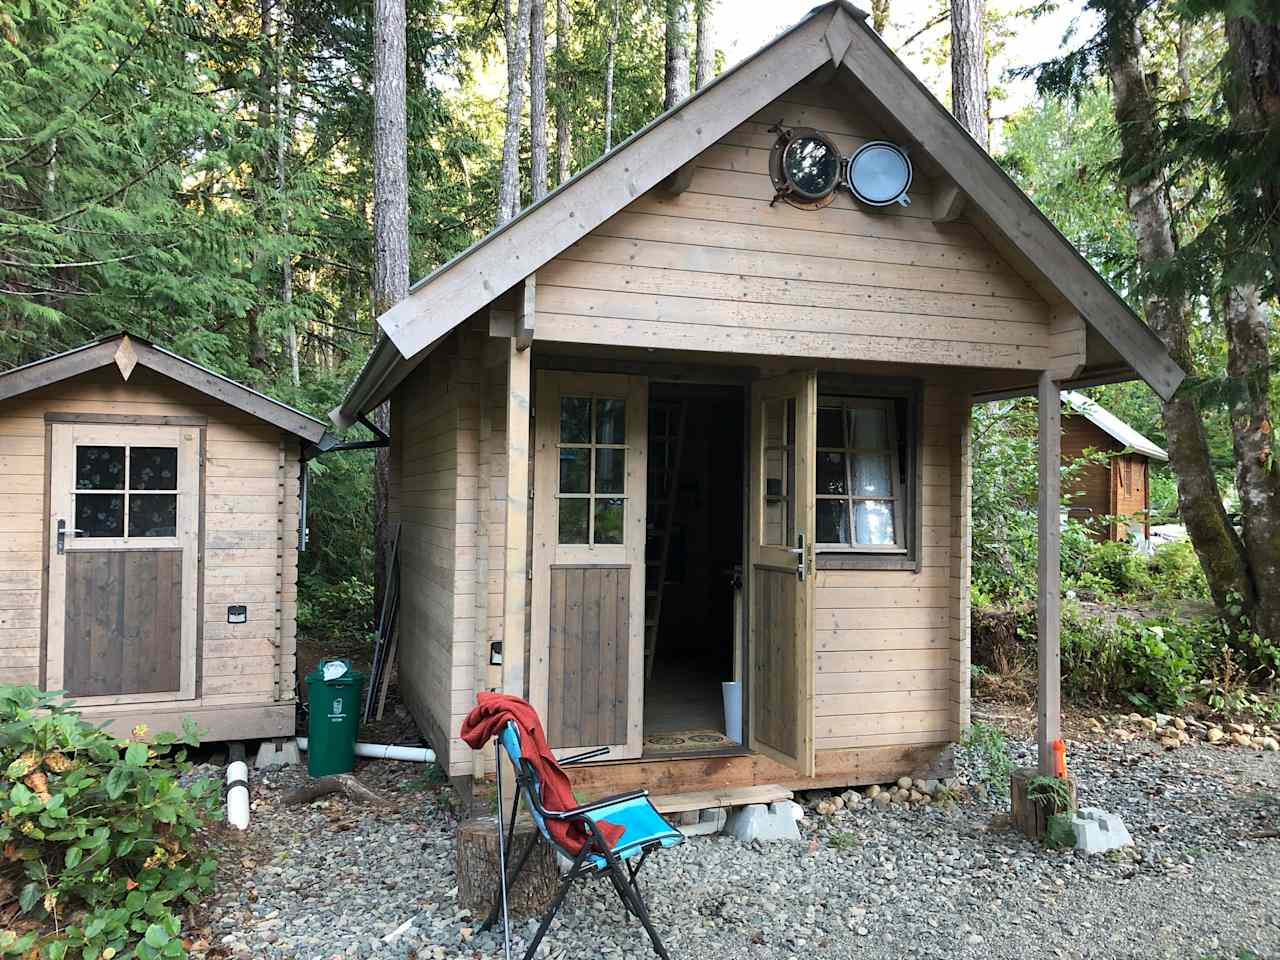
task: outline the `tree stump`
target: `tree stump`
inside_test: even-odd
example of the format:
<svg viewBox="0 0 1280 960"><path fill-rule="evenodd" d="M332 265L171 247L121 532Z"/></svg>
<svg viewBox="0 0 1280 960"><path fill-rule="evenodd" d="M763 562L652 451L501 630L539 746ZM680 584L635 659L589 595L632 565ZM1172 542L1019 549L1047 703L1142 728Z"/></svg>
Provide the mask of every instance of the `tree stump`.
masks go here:
<svg viewBox="0 0 1280 960"><path fill-rule="evenodd" d="M481 920L487 917L495 902L499 879L499 858L496 817L489 816L463 821L459 826L456 837L456 872L459 903ZM550 905L559 887L561 875L556 857L550 845L543 841L529 817L518 818L511 850L507 852L510 871L529 843L537 837L537 844L515 883L508 890L508 910L511 917L540 916Z"/></svg>
<svg viewBox="0 0 1280 960"><path fill-rule="evenodd" d="M1064 813L1075 808L1077 797L1075 781L1068 777L1065 781L1070 799L1069 806L1057 810L1049 798L1030 794L1031 781L1041 775L1037 768L1016 768L1011 775L1011 811L1014 822L1027 838L1038 840L1044 836L1049 818L1058 813Z"/></svg>

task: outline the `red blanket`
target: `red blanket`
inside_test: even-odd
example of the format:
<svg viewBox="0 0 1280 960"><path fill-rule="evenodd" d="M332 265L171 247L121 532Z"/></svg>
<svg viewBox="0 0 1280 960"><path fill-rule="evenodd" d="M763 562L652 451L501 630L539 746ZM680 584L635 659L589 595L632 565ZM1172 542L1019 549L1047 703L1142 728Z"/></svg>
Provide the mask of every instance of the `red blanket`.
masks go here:
<svg viewBox="0 0 1280 960"><path fill-rule="evenodd" d="M542 785L540 802L547 811L566 811L577 805L569 779L558 764L548 743L536 711L527 701L514 696L489 692L479 692L476 705L465 718L461 730L461 738L474 750L480 750L492 739L497 737L508 721L514 721L519 731L521 755L530 761ZM590 833L582 824L548 819L547 826L554 841L575 856L590 838ZM611 849L624 833L624 827L600 820L597 826Z"/></svg>

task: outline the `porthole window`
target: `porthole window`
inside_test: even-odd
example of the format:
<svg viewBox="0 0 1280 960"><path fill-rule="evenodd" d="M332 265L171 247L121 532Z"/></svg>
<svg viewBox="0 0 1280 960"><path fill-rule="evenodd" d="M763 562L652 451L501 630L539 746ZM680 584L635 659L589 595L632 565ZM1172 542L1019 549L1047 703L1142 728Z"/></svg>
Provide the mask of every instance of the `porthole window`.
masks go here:
<svg viewBox="0 0 1280 960"><path fill-rule="evenodd" d="M782 199L799 206L821 206L829 203L841 175L841 158L835 145L825 136L817 131L805 127L781 131L770 156L770 173L777 195L776 199Z"/></svg>
<svg viewBox="0 0 1280 960"><path fill-rule="evenodd" d="M846 173L847 185L857 199L871 206L885 206L896 203L906 206L911 202L907 194L912 181L912 165L906 153L897 145L884 141L872 141L859 148L848 160Z"/></svg>

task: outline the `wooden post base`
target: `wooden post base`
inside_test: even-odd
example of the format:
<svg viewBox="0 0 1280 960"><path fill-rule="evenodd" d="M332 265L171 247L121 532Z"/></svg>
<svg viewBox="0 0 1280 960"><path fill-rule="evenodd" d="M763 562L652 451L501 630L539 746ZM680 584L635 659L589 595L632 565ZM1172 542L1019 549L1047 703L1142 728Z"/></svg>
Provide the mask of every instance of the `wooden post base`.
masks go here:
<svg viewBox="0 0 1280 960"><path fill-rule="evenodd" d="M489 816L465 821L459 825L456 837L456 871L459 904L471 911L474 917L482 921L493 907L499 880L499 859L496 817ZM512 917L540 916L549 907L559 887L560 871L552 847L540 839L515 884L508 891L508 910ZM509 869L513 868L520 855L538 834L531 820L523 816L518 819L511 850L507 852Z"/></svg>
<svg viewBox="0 0 1280 960"><path fill-rule="evenodd" d="M1018 768L1011 773L1011 811L1014 822L1029 839L1038 840L1044 836L1048 820L1051 816L1076 808L1076 782L1068 777L1066 781L1070 802L1066 809L1055 809L1050 799L1043 796L1033 796L1030 791L1032 780L1040 775L1038 768Z"/></svg>

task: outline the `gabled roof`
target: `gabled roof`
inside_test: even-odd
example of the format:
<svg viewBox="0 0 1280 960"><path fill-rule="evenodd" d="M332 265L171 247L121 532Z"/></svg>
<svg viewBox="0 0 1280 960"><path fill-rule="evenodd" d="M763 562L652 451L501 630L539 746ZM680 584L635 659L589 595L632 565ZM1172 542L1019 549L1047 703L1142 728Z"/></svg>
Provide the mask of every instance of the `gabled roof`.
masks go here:
<svg viewBox="0 0 1280 960"><path fill-rule="evenodd" d="M0 374L0 401L8 399L113 364L118 367L123 378L127 381L135 366L143 366L312 443L318 443L326 431L326 425L317 419L149 342L125 333L116 333L74 349L20 366Z"/></svg>
<svg viewBox="0 0 1280 960"><path fill-rule="evenodd" d="M1169 459L1167 452L1116 416L1083 394L1073 391L1064 391L1062 395L1063 402L1074 412L1084 417L1094 425L1129 449L1153 459L1166 463Z"/></svg>
<svg viewBox="0 0 1280 960"><path fill-rule="evenodd" d="M1167 400L1184 377L1159 340L1119 296L865 22L867 14L845 0L834 0L812 10L801 22L654 121L544 198L412 287L405 299L378 318L383 337L332 418L342 428L382 401L435 342L712 145L752 115L817 70L828 65L856 83L954 183L976 211L975 225L1036 273L1109 344L1127 365Z"/></svg>

